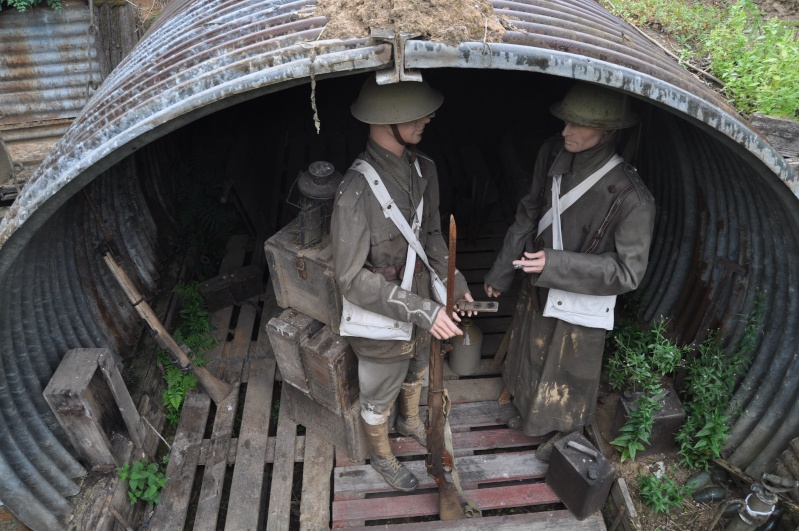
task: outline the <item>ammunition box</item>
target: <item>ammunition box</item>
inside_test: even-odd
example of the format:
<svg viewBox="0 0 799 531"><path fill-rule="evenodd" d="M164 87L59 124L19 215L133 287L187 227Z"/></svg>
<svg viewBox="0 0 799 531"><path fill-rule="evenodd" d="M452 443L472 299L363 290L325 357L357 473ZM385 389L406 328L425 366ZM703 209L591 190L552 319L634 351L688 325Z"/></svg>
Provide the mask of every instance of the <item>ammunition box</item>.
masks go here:
<svg viewBox="0 0 799 531"><path fill-rule="evenodd" d="M318 402L337 414L342 414L349 409L358 396L359 392L358 381L358 363L357 358L347 340L335 334L329 326L325 326L313 335L300 341L300 352L305 369L305 374L311 397Z"/></svg>
<svg viewBox="0 0 799 531"><path fill-rule="evenodd" d="M277 317L271 318L265 327L275 355L276 361L283 381L295 387L306 394L310 392L308 385L306 372L300 352L300 342L314 334L322 328L322 323L308 316L293 309L287 309Z"/></svg>

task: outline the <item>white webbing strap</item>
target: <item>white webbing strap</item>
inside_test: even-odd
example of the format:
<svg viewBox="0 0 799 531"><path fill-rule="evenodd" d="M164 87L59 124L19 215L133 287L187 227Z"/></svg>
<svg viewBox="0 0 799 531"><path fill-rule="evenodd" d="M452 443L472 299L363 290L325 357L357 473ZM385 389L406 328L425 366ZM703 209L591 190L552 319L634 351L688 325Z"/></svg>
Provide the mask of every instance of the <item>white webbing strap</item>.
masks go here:
<svg viewBox="0 0 799 531"><path fill-rule="evenodd" d="M395 203L382 180L373 167L366 160L356 159L350 168L363 174L383 210L385 216L393 221L408 242L409 248L413 249L428 269L433 279L433 283L440 301L446 301L446 290L436 272L429 263L424 250L418 239L417 233L420 228L423 209L423 197L417 206L413 229L402 215L399 208L392 208ZM413 272L415 256L412 261L410 257L406 262L406 276L409 269ZM415 163L417 171L421 174L418 159ZM443 288L443 297L441 292Z"/></svg>
<svg viewBox="0 0 799 531"><path fill-rule="evenodd" d="M624 161L619 155L615 155L600 168L567 193L559 198L558 205L560 214L570 207L586 192L614 167ZM537 235L539 235L553 223L554 213L551 207L542 217L539 222ZM558 192L559 190L560 175L556 175L557 179L552 179L558 181Z"/></svg>

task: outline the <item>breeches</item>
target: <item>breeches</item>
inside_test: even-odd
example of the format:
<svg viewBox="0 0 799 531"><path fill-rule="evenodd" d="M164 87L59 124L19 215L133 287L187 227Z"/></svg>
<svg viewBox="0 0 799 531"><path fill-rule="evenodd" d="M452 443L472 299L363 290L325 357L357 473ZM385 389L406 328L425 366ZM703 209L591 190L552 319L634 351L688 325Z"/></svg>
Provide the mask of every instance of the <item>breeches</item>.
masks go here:
<svg viewBox="0 0 799 531"><path fill-rule="evenodd" d="M381 424L387 421L390 414L391 407L397 398L403 385L422 385L428 369L429 357L429 349L419 349L412 358L390 363L377 363L364 358L359 358L358 371L360 391L361 415L368 424Z"/></svg>

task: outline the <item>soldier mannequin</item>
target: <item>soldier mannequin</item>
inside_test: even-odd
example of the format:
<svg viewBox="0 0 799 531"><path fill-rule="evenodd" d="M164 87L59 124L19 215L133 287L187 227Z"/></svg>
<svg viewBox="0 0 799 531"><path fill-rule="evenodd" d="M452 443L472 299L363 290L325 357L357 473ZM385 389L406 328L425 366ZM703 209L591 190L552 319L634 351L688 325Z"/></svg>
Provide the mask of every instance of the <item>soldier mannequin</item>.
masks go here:
<svg viewBox="0 0 799 531"><path fill-rule="evenodd" d="M562 434L581 429L594 417L606 330L542 316L550 287L582 295L611 296L631 291L638 286L646 270L655 214L654 200L633 167L622 162L614 166L570 207L561 213L562 250L553 249L553 223L537 235L539 220L552 206L553 175L561 175L560 198L614 157L617 132L638 122L626 95L587 83L578 83L550 111L565 122L562 138L546 141L537 157L530 193L519 202L515 221L506 235L503 247L485 280L484 288L488 296L496 297L509 288L514 276L514 267L526 273L502 378L521 414L508 424L522 429L528 435L555 434L536 451L540 459L548 461L554 441ZM586 252L614 203L620 205L590 254Z"/></svg>
<svg viewBox="0 0 799 531"><path fill-rule="evenodd" d="M350 169L344 177L337 193L331 221L331 232L336 280L342 295L349 301L365 309L416 325L410 342L350 337L350 343L358 358L361 416L371 449L370 463L393 488L406 491L415 489L419 481L392 454L388 439L390 408L399 395L399 412L396 427L401 434L415 437L421 444L426 445L425 425L419 415L419 403L429 360L430 336L446 339L462 333L453 320L432 297L428 269L417 259L413 284L408 292L400 288L408 244L392 221L385 216L362 173ZM441 279L447 282L447 250L440 228L438 179L434 162L414 149L437 108L443 103L443 96L425 83L411 82L377 85L374 78L368 78L351 108L353 117L371 126L366 151L359 156L377 171L395 203L410 224L420 199L425 198L419 239L431 264ZM464 277L457 272L455 282L455 299L472 300Z"/></svg>

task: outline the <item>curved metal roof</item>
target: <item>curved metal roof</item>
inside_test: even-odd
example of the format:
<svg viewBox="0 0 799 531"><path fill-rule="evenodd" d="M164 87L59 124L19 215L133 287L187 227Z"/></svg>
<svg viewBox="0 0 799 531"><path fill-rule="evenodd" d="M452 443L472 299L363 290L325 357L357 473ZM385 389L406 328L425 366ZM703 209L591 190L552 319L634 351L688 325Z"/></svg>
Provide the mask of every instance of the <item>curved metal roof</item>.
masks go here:
<svg viewBox="0 0 799 531"><path fill-rule="evenodd" d="M318 40L327 19L313 15L314 2L265 0L173 0L128 58L113 71L27 185L0 225L0 292L2 297L0 340L0 474L0 498L33 529L56 529L76 488L70 479L81 473L40 393L66 348L122 344L136 329L134 317L123 313L99 323L96 308L104 302L102 273L85 271L81 250L64 241L68 219L90 215L61 207L99 175L114 171L114 165L141 147L198 118L240 102L317 78L390 67L393 58L391 45L367 39ZM796 177L786 162L717 95L630 27L589 0L494 1L495 10L514 24L499 43L463 43L458 46L409 40L404 51L406 68L460 68L516 70L595 82L622 90L665 110L662 119L670 156L653 151L650 158L663 163L649 168L663 197L655 252L674 259L654 260L648 279L648 315L683 308L697 321L707 306L692 304L687 292L702 287L704 300L722 300L737 312L750 310L758 287L776 269L782 279L796 278L797 202L786 185L796 190ZM733 458L739 466L763 466L786 438L797 433L796 394L799 375L788 330L795 330L796 304L774 292L767 334L756 354L752 369L737 397L744 406L734 427ZM128 230L128 254L147 258L136 267L144 284L155 275L153 253L143 252L153 220L129 215L125 209L110 209L108 215ZM757 199L761 211L730 195L728 201L701 194L709 186L724 188L729 181ZM733 289L716 256L738 263L751 261L746 287ZM68 300L40 302L43 289L56 282L70 285ZM140 202L141 191L114 188L93 193ZM732 314L721 307L713 311L719 321L730 323L730 337L741 334ZM71 260L73 270L47 264L53 248ZM774 369L788 375L788 386L778 393L773 387ZM766 250L757 248L759 233L774 239ZM745 228L735 224L743 207L750 216ZM59 330L48 337L46 324L51 317ZM698 259L707 267L700 273L689 271ZM723 231L707 221L709 217L727 223ZM791 227L787 236L772 230L774 225ZM14 321L18 308L26 309L24 322ZM699 160L704 172L686 162ZM663 166L673 170L677 178L663 172ZM779 412L767 406L780 403ZM730 235L734 227L743 235Z"/></svg>

